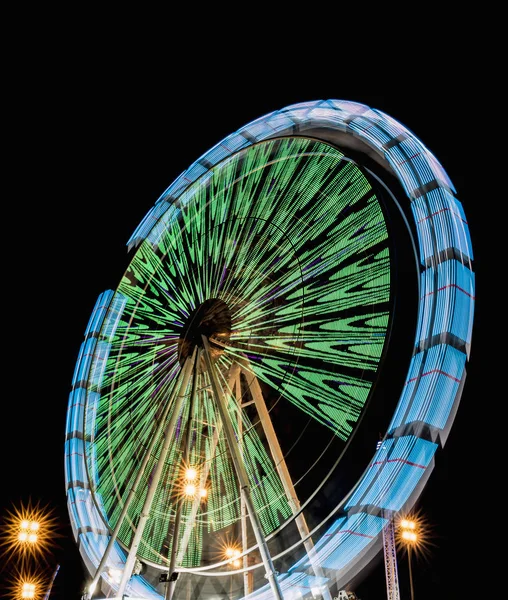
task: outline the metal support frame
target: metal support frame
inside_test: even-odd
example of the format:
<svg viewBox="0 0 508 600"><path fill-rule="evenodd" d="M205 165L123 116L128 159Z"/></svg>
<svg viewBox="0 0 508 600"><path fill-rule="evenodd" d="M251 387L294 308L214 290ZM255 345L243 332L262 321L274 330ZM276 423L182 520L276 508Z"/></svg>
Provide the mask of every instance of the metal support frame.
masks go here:
<svg viewBox="0 0 508 600"><path fill-rule="evenodd" d="M89 588L90 598L94 591L106 564L123 522L126 516L132 500L136 492L154 448L156 442L160 437L165 421L176 395L180 389L183 381L188 372L190 377L191 358L189 357L180 373L175 386L167 402L149 446L146 451L134 482L129 492L116 525L111 535L104 553Z"/></svg>
<svg viewBox="0 0 508 600"><path fill-rule="evenodd" d="M388 600L400 600L400 593L399 589L395 539L395 531L393 517L391 511L383 511L383 516L388 520L383 530L383 543L385 570L387 589L387 594Z"/></svg>
<svg viewBox="0 0 508 600"><path fill-rule="evenodd" d="M259 381L253 373L248 360L244 358L239 361L256 407L274 462L277 471L283 485L288 502L295 519L295 523L303 542L309 561L316 576L325 577L321 567L316 561L313 541L309 536L310 532L305 517L301 511L301 506L288 469L264 399ZM323 587L319 592L325 600L332 600L329 590ZM316 597L314 591L312 596Z"/></svg>
<svg viewBox="0 0 508 600"><path fill-rule="evenodd" d="M182 509L182 500L180 499L177 504L170 559L168 570L169 577L166 589L165 600L172 600L176 584L176 578L174 575L174 570L176 565L177 551ZM185 447L183 461L185 466L189 461L191 433L189 432L193 408L196 398L198 367L201 351L198 349L196 359L194 363L194 370L193 372L188 424L185 434Z"/></svg>
<svg viewBox="0 0 508 600"><path fill-rule="evenodd" d="M261 525L250 495L250 487L248 477L227 409L226 402L216 376L209 349L209 343L207 337L202 335L205 361L211 381L213 391L224 429L235 470L241 487L241 491L250 517L252 527L265 569L265 575L268 580L274 596L278 600L284 600L280 585L277 578L277 574L270 555L267 543L262 533Z"/></svg>
<svg viewBox="0 0 508 600"><path fill-rule="evenodd" d="M193 502L190 515L187 520L177 556L177 566L182 562L189 543L192 527L199 507L200 501L197 497ZM219 441L220 434L222 430L222 424L220 420L215 427L211 443L211 456L213 457ZM208 478L211 462L207 460L200 474L200 486L204 487ZM239 371L239 366L235 363L232 364L228 379L228 388L231 389Z"/></svg>
<svg viewBox="0 0 508 600"><path fill-rule="evenodd" d="M166 417L174 403L172 416L164 432L164 442L151 485L145 500L129 551L118 591L118 596L123 597L132 573L138 550L170 444L172 432L182 411L183 404L190 378L193 374L191 406L195 396L198 371L198 358L202 352L220 418L214 432L211 449L213 455L223 429L232 458L234 468L239 481L241 496L242 551L247 551L247 516L249 516L268 581L276 600L283 600L283 596L259 519L252 501L248 476L244 463L242 442L237 440L223 392L216 375L207 337L202 334L203 350L198 352L196 347L191 357L187 358L146 453L134 483L130 490L121 513L90 587L92 591L97 584L132 500L141 480L156 442L160 438ZM320 577L324 577L321 567L313 559L315 552L306 521L264 400L259 380L252 372L248 358L240 358L231 365L227 383L229 391L234 396L242 413L240 375L244 376L261 423L279 476L314 573ZM181 542L178 547L178 540L181 521L181 507L179 503L176 510L174 531L168 570L169 576L164 600L172 600L177 578L171 577L182 561L189 542L193 518L187 520ZM244 570L244 590L246 595L252 592L252 574ZM325 600L332 600L328 588L322 587L319 592ZM209 466L200 475L201 486L205 485L209 472ZM199 507L199 498L194 500L190 516L195 516ZM248 568L248 554L243 555L243 569ZM239 429L243 427L239 413ZM190 450L187 446L186 456Z"/></svg>
<svg viewBox="0 0 508 600"><path fill-rule="evenodd" d="M172 439L172 433L177 423L178 418L180 415L186 391L192 370L195 362L196 349L195 347L191 360L187 359L184 368L184 373L180 389L180 393L176 398L174 408L169 422L164 432L164 442L154 475L150 486L148 490L127 558L119 588L117 593L119 597L123 597L127 584L131 577L133 568L137 553L146 524L150 514L152 504L155 494L163 469L165 461Z"/></svg>
<svg viewBox="0 0 508 600"><path fill-rule="evenodd" d="M243 554L242 565L245 570L243 576L244 593L247 597L253 590L253 576L251 572L247 570L249 563L249 555L247 554L248 546L247 517L247 508L243 496L241 496L241 528L242 550ZM238 362L233 363L237 368L237 375L234 382L234 395L239 408L238 421L238 428L240 443L240 448L242 455L242 461L244 452L243 433L242 406L241 387L240 377L241 373Z"/></svg>

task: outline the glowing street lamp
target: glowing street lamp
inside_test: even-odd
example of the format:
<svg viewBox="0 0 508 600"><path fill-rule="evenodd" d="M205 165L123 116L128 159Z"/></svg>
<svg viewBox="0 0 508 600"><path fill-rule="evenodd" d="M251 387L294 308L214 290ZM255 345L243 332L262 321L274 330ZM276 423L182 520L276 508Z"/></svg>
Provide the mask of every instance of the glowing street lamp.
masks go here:
<svg viewBox="0 0 508 600"><path fill-rule="evenodd" d="M52 510L47 507L42 507L37 504L33 506L30 501L28 504L7 512L7 517L0 532L0 554L5 555L12 555L24 568L26 560L30 557L36 557L46 560L51 553L50 549L54 539L58 536L56 532L57 520Z"/></svg>
<svg viewBox="0 0 508 600"><path fill-rule="evenodd" d="M188 481L195 481L197 478L198 473L196 469L194 467L190 467L185 470L185 472L184 479Z"/></svg>
<svg viewBox="0 0 508 600"><path fill-rule="evenodd" d="M198 487L197 483L200 478L200 474L197 468L192 466L185 468L184 473L182 480L182 485L183 499L192 499L198 496L203 500L205 500L207 496L207 492L206 488L202 488Z"/></svg>
<svg viewBox="0 0 508 600"><path fill-rule="evenodd" d="M167 574L162 575L159 581L166 581L168 584L165 595L166 600L171 600L173 596L176 583L178 577L178 573L175 569L178 551L177 542L180 538L179 533L183 504L184 501L193 501L194 505L199 504L199 498L205 501L207 493L205 489L197 486L201 478L201 474L197 467L186 465L184 460L184 465L183 476L180 482L180 492L176 510L173 532L173 538L174 542L171 547L171 552L168 570ZM189 447L187 446L185 455L188 455ZM186 535L184 532L184 539Z"/></svg>
<svg viewBox="0 0 508 600"><path fill-rule="evenodd" d="M43 506L30 500L26 503L7 511L7 515L0 530L0 557L4 563L7 562L13 566L12 573L8 580L8 584L13 600L29 599L38 600L48 600L54 580L58 572L59 565L55 570L50 581L46 568L42 568L43 562L49 568L52 555L51 548L53 541L61 535L57 531L58 521L53 509ZM31 564L31 559L35 559L37 563Z"/></svg>
<svg viewBox="0 0 508 600"><path fill-rule="evenodd" d="M37 521L30 521L23 519L20 523L18 537L18 541L23 543L26 542L32 544L37 543L38 539L38 535L37 533L40 527L40 523Z"/></svg>
<svg viewBox="0 0 508 600"><path fill-rule="evenodd" d="M411 600L414 600L414 594L412 573L411 564L411 552L412 548L418 545L418 535L417 524L415 521L407 519L402 519L399 524L400 530L400 538L407 548L408 556L409 576L410 582Z"/></svg>
<svg viewBox="0 0 508 600"><path fill-rule="evenodd" d="M225 547L223 547L223 559L228 560L228 566L232 569L238 569L241 565L241 561L240 559L241 553L238 547L228 545ZM233 597L233 579L235 575L231 574L230 589L230 596Z"/></svg>
<svg viewBox="0 0 508 600"><path fill-rule="evenodd" d="M191 483L187 483L184 488L184 491L185 495L189 497L189 496L192 497L195 495L196 491L196 487L195 485Z"/></svg>
<svg viewBox="0 0 508 600"><path fill-rule="evenodd" d="M241 562L239 558L241 553L238 549L231 547L227 547L224 552L225 556L226 559L230 559L229 564L233 567L237 568L241 566Z"/></svg>
<svg viewBox="0 0 508 600"><path fill-rule="evenodd" d="M24 598L31 599L35 598L36 589L36 585L32 583L26 582L25 582L22 587L21 594L21 598L26 599Z"/></svg>

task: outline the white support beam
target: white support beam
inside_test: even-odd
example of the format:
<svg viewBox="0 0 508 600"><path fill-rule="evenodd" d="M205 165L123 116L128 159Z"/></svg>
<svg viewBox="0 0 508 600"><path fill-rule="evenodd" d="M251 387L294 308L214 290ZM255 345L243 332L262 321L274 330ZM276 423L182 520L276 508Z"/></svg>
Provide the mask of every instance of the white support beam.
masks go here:
<svg viewBox="0 0 508 600"><path fill-rule="evenodd" d="M119 597L124 597L127 584L131 577L137 553L146 524L150 514L151 508L155 494L164 466L165 460L171 444L174 438L173 431L180 415L191 373L195 362L196 348L195 348L191 360L186 362L184 366L185 371L183 376L179 394L176 398L174 408L169 422L164 432L164 442L154 475L148 490L145 500L130 548L124 569L118 592Z"/></svg>
<svg viewBox="0 0 508 600"><path fill-rule="evenodd" d="M276 600L284 600L280 585L277 578L277 574L270 555L267 543L263 535L260 521L251 498L248 476L241 455L227 408L222 389L219 385L210 353L208 339L202 334L205 361L210 378L214 395L223 425L226 438L228 444L236 474L240 483L242 494L245 500L251 523L265 569L265 575L268 580L273 593Z"/></svg>
<svg viewBox="0 0 508 600"><path fill-rule="evenodd" d="M157 441L160 437L170 409L173 404L175 396L179 391L181 387L184 375L190 368L191 357L188 357L183 367L180 371L173 389L167 402L156 429L152 436L150 443L144 454L143 460L139 468L134 482L130 489L115 527L111 535L104 553L89 588L89 594L92 595L96 588L97 584L105 566L118 535L120 529L126 516L132 500L136 492L146 468L150 457Z"/></svg>
<svg viewBox="0 0 508 600"><path fill-rule="evenodd" d="M199 498L195 498L193 502L190 514L186 521L184 531L178 552L177 559L177 565L181 564L188 546L194 522L201 502ZM222 424L220 420L215 427L210 447L210 455L209 459L205 461L203 469L200 469L200 488L205 487L211 465L211 462L215 454L222 428ZM240 369L238 363L233 363L228 376L228 389L232 389Z"/></svg>
<svg viewBox="0 0 508 600"><path fill-rule="evenodd" d="M315 551L313 541L309 536L310 532L304 516L301 510L301 506L295 489L271 419L265 403L259 381L252 371L249 360L245 358L239 360L242 370L255 405L278 473L284 488L285 494L295 519L296 524L315 575L321 577L325 577L321 567L315 559ZM319 593L326 600L332 600L331 594L327 588L322 588Z"/></svg>

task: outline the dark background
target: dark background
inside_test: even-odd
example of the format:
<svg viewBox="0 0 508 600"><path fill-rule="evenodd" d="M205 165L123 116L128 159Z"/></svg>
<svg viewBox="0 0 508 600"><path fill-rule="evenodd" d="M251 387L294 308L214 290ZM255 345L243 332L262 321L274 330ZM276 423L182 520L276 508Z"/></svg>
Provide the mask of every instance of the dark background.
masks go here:
<svg viewBox="0 0 508 600"><path fill-rule="evenodd" d="M490 485L484 465L489 460L488 431L488 399L481 391L488 377L489 339L487 296L494 283L484 275L490 241L485 208L488 198L477 196L479 173L486 168L479 131L479 101L471 97L471 77L479 90L480 74L465 70L468 45L461 39L432 55L425 53L409 66L419 75L403 78L409 67L388 59L367 78L353 77L365 64L341 68L333 61L322 71L321 56L307 55L319 67L316 71L293 60L290 72L282 70L280 54L275 62L251 60L240 69L233 69L223 62L234 55L234 48L222 48L222 60L197 65L182 51L160 52L156 69L148 58L140 59L137 47L97 49L96 41L82 33L75 45L70 31L60 45L51 36L30 44L30 56L12 64L7 87L8 107L4 112L3 291L3 343L2 482L0 517L31 501L47 507L57 519L57 535L45 569L60 567L50 598L54 600L79 600L85 578L67 515L64 475L64 442L66 411L73 371L87 322L99 293L117 285L127 263L127 240L151 206L176 177L216 143L255 118L297 102L333 98L356 101L384 111L413 131L439 160L455 185L469 224L475 256L477 299L471 352L464 392L452 430L420 501L432 542L427 559L413 562L415 598L451 599L467 597L476 584L467 576L473 563L478 571L476 585L485 579L479 564L485 559L477 499ZM380 563L356 590L361 600L386 598L384 567ZM402 598L409 598L407 561L402 557L398 563ZM7 584L15 566L13 558L5 556L0 568L1 585Z"/></svg>

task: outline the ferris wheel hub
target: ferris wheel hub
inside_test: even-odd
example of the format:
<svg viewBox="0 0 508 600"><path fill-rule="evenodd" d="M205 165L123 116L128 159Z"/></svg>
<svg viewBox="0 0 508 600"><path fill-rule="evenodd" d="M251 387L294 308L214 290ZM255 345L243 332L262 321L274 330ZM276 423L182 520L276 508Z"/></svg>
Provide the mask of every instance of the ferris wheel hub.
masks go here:
<svg viewBox="0 0 508 600"><path fill-rule="evenodd" d="M184 324L178 343L178 352L180 364L184 364L186 359L191 356L195 347L201 348L203 346L202 339L203 334L210 342L212 354L216 357L223 352L223 347L228 343L231 333L231 313L229 307L225 302L217 298L212 298L205 301L194 310L189 316Z"/></svg>

